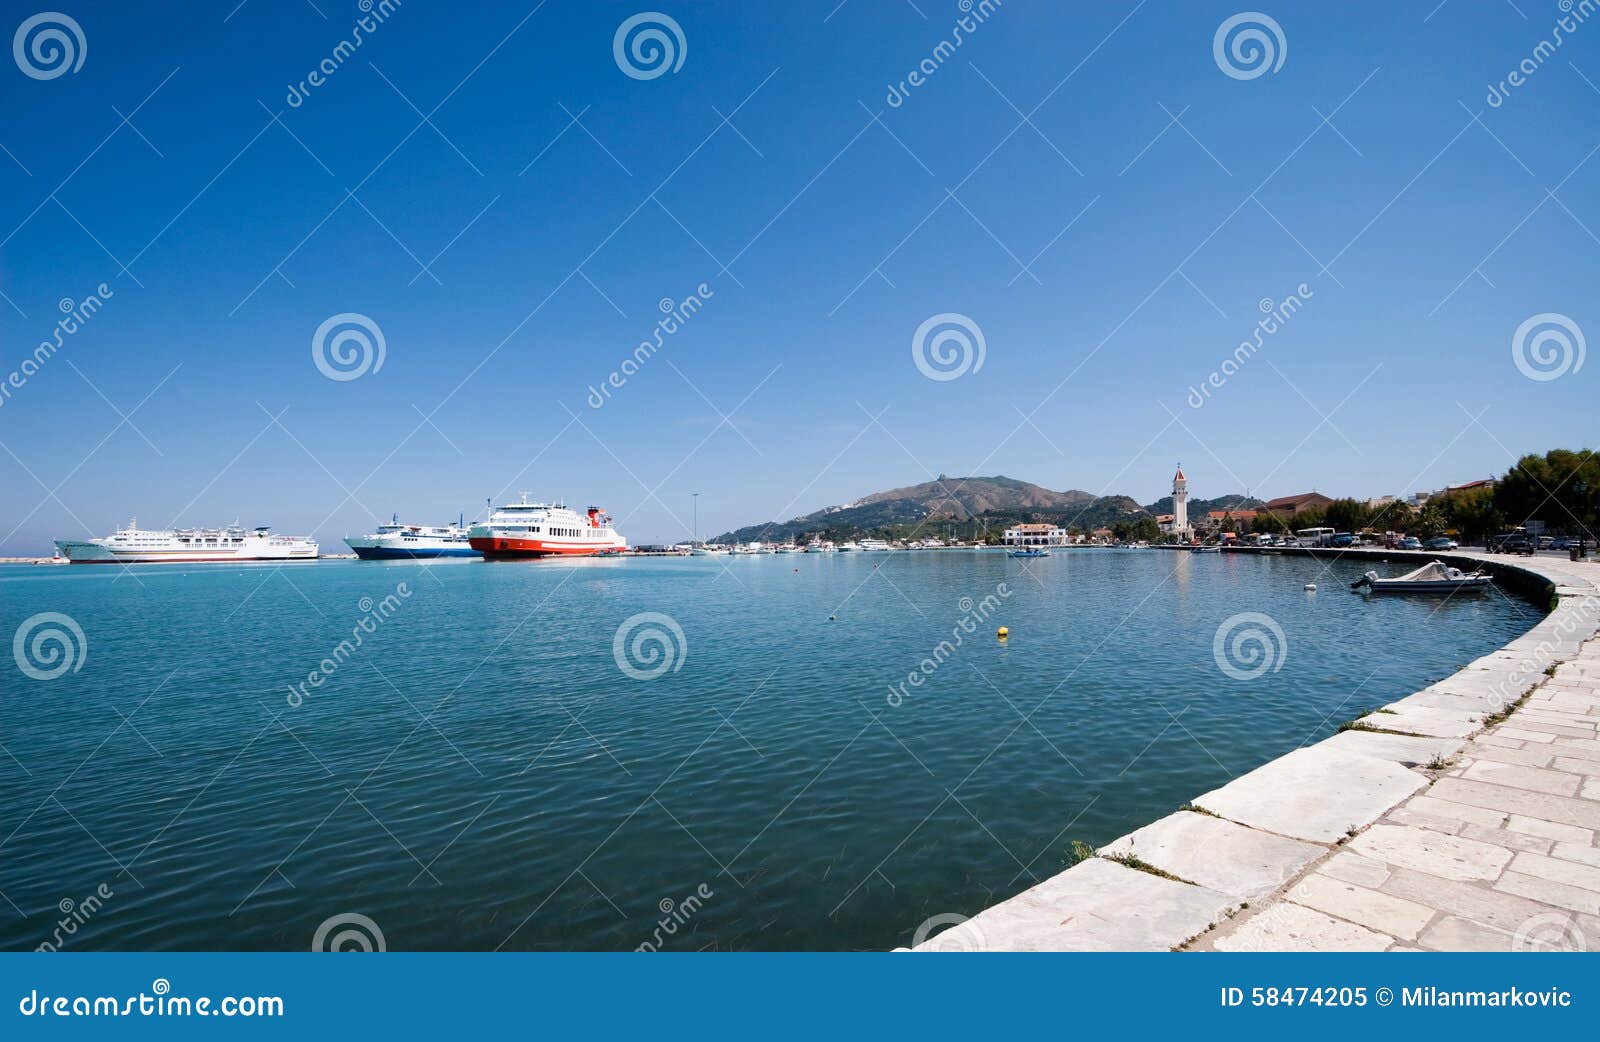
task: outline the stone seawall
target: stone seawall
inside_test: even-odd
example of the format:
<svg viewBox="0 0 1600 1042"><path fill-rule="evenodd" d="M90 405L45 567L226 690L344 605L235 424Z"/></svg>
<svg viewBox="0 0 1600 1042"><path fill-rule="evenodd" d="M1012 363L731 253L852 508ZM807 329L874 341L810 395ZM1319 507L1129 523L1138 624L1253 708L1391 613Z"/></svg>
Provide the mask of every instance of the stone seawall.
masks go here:
<svg viewBox="0 0 1600 1042"><path fill-rule="evenodd" d="M1114 841L1084 861L924 942L917 951L1131 951L1207 947L1263 950L1407 947L1400 940L1437 926L1451 902L1492 905L1495 897L1522 902L1517 912L1540 907L1536 901L1485 889L1498 884L1497 876L1465 878L1455 864L1469 853L1495 861L1452 833L1390 822L1389 815L1437 782L1464 784L1448 774L1474 737L1500 723L1540 686L1582 683L1552 677L1561 663L1571 663L1600 628L1600 564L1541 557L1509 560L1469 551L1449 554L1385 550L1285 549L1281 553L1418 563L1433 560L1494 571L1498 583L1552 604L1551 612L1527 633L1433 685L1382 708L1328 739L1289 753L1198 797L1184 808ZM1543 697L1564 699L1560 713L1528 711L1552 734L1518 731L1565 744L1562 750L1600 774L1600 694L1562 690ZM1600 824L1600 780L1584 786L1581 772L1566 801L1580 805L1579 787L1593 800L1593 807L1559 807L1556 820L1530 819L1551 831L1567 828L1576 861L1557 860L1556 875L1600 873L1599 828L1585 829L1573 821ZM1438 890L1434 905L1344 883L1338 874L1318 873L1339 858L1355 858L1372 879L1391 874L1381 859L1354 856L1345 846L1408 846L1396 859L1412 858L1403 880L1422 891ZM1358 926L1359 919L1315 911L1300 890L1322 888L1308 900L1351 901L1352 892L1378 911L1421 918L1411 933ZM1583 904L1597 893L1550 906L1553 915L1600 912ZM1468 925L1510 942L1514 933L1473 920ZM1479 808L1476 814L1505 820L1511 812ZM1444 821L1467 828L1466 811ZM1392 832L1422 831L1422 840ZM1465 884L1471 893L1441 892Z"/></svg>

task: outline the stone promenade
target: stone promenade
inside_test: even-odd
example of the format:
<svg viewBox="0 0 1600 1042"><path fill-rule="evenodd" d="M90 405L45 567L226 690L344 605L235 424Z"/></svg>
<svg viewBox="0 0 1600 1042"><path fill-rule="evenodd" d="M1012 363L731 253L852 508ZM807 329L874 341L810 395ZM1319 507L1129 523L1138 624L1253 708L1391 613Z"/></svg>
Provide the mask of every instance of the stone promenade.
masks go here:
<svg viewBox="0 0 1600 1042"><path fill-rule="evenodd" d="M1294 751L1193 800L1190 806L1102 847L1097 855L928 940L917 950L1214 950L1221 951L1446 950L1600 950L1600 628L1600 564L1542 557L1513 562L1553 583L1558 606L1526 635L1424 690L1386 706L1325 741Z"/></svg>

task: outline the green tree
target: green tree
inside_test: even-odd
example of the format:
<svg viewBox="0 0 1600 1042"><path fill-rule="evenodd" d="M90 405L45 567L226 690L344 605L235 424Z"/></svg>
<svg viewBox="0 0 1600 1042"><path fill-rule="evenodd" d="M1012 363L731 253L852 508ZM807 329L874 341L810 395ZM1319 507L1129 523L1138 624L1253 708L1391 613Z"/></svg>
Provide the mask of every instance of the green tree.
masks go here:
<svg viewBox="0 0 1600 1042"><path fill-rule="evenodd" d="M1543 521L1549 529L1593 537L1600 496L1600 457L1590 450L1577 451L1557 449L1540 456L1536 454L1525 455L1497 483L1493 497L1494 506L1507 524L1523 524L1530 520Z"/></svg>
<svg viewBox="0 0 1600 1042"><path fill-rule="evenodd" d="M1445 531L1464 543L1480 543L1504 527L1503 516L1494 504L1494 492L1486 487L1464 490L1432 498L1429 507L1437 506L1446 523Z"/></svg>
<svg viewBox="0 0 1600 1042"><path fill-rule="evenodd" d="M1325 509L1325 524L1341 531L1354 532L1366 526L1369 512L1364 503L1350 498L1344 498L1333 501Z"/></svg>

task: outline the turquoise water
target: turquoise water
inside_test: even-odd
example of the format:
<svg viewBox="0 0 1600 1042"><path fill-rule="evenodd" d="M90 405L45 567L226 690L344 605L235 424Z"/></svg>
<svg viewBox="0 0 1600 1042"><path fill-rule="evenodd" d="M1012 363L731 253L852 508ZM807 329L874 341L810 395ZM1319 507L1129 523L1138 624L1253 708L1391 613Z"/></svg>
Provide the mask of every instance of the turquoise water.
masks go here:
<svg viewBox="0 0 1600 1042"><path fill-rule="evenodd" d="M850 949L900 946L929 915L973 912L1061 869L1072 839L1102 843L1273 757L1332 733L1340 722L1444 676L1529 628L1538 610L1498 593L1446 600L1366 599L1344 588L1364 568L1296 558L1095 550L1020 562L996 553L942 552L505 563L332 562L275 566L0 567L3 637L38 612L61 612L79 625L87 651L77 671L39 682L0 659L0 948L25 949L52 940L71 900L80 919L58 946L75 949L306 949L329 916L359 912L378 924L390 949ZM1212 650L1219 626L1240 613L1262 613L1282 630L1281 640L1259 621L1276 666L1247 681L1225 674ZM612 646L620 625L638 613L654 613L620 649L629 677ZM1223 659L1236 674L1265 664L1227 648ZM307 682L327 657L331 676Z"/></svg>

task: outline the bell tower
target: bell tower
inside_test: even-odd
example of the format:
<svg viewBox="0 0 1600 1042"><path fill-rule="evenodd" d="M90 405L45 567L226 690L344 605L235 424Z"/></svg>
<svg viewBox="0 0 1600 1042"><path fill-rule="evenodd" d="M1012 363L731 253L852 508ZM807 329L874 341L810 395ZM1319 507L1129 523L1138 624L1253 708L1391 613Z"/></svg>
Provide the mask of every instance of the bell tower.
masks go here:
<svg viewBox="0 0 1600 1042"><path fill-rule="evenodd" d="M1180 463L1173 480L1172 494L1173 500L1173 512L1172 533L1182 539L1186 539L1191 535L1187 512L1188 492L1186 479Z"/></svg>

